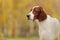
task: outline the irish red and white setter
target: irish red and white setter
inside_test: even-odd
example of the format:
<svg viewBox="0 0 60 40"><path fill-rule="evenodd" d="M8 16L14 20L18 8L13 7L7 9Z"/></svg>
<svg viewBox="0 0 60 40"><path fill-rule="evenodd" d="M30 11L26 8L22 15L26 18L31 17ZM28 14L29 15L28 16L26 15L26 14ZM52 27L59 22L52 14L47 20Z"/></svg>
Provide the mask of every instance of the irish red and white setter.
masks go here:
<svg viewBox="0 0 60 40"><path fill-rule="evenodd" d="M34 6L31 10L29 14L27 14L27 17L29 20L36 21L37 25L38 23L39 28L39 32L40 40L59 40L59 35L60 31L59 33L60 29L60 28L59 24L60 25L59 21L55 18L54 18L47 14L46 13L42 7L38 6Z"/></svg>

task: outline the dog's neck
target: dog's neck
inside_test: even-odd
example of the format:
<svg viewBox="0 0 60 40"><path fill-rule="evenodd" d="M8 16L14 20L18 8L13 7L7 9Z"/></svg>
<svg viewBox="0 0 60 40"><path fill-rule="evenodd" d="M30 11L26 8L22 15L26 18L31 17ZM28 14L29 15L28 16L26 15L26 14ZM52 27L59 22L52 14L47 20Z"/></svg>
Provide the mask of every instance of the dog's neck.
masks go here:
<svg viewBox="0 0 60 40"><path fill-rule="evenodd" d="M40 23L38 19L37 18L34 22L39 26L41 25L39 25Z"/></svg>
<svg viewBox="0 0 60 40"><path fill-rule="evenodd" d="M37 19L34 20L35 23L40 26L40 24L46 22L47 21L51 21L49 19L51 19L51 16L47 15L47 18L50 18L43 21L41 22Z"/></svg>

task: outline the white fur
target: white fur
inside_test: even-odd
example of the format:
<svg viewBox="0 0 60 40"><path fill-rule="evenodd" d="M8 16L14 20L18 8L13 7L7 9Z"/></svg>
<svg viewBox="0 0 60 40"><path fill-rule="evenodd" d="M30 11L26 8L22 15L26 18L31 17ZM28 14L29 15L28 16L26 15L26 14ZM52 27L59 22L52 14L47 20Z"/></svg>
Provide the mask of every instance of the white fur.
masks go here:
<svg viewBox="0 0 60 40"><path fill-rule="evenodd" d="M30 15L30 20L33 20L34 19L34 15L32 11L27 15Z"/></svg>
<svg viewBox="0 0 60 40"><path fill-rule="evenodd" d="M40 7L38 6L34 6L32 9L32 10L36 7Z"/></svg>
<svg viewBox="0 0 60 40"><path fill-rule="evenodd" d="M59 21L55 18L53 18L48 15L47 14L47 19L41 22L40 22L37 20L35 20L39 27L39 32L40 40L55 40L55 37L56 39L59 35L60 28L59 25Z"/></svg>

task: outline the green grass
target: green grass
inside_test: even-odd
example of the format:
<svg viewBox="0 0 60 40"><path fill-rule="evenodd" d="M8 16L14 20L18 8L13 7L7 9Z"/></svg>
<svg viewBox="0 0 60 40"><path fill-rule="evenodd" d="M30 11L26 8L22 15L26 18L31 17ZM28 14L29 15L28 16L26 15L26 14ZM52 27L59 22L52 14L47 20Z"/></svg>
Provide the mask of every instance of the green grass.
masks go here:
<svg viewBox="0 0 60 40"><path fill-rule="evenodd" d="M39 40L39 38L37 37L27 37L23 38L24 37L20 38L0 38L0 40Z"/></svg>

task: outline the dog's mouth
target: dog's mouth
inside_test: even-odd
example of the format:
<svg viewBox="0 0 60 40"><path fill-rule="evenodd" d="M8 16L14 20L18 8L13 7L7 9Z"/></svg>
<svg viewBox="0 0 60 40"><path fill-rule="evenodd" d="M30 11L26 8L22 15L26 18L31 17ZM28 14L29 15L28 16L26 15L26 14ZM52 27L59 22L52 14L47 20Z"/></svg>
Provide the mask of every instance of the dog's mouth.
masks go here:
<svg viewBox="0 0 60 40"><path fill-rule="evenodd" d="M29 19L31 18L27 17L28 20L31 20Z"/></svg>
<svg viewBox="0 0 60 40"><path fill-rule="evenodd" d="M28 17L27 16L27 20L32 20L33 22L33 19L31 19Z"/></svg>

